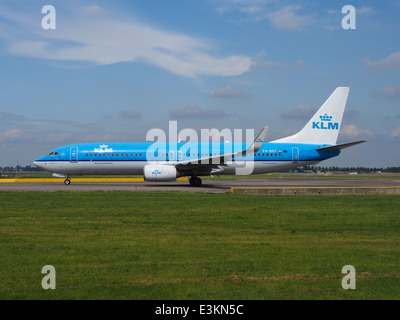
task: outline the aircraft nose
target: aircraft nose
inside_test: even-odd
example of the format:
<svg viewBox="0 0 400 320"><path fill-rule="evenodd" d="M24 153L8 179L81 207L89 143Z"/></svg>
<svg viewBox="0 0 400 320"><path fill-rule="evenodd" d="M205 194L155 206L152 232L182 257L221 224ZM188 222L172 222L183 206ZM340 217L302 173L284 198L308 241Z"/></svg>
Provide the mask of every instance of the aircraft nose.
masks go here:
<svg viewBox="0 0 400 320"><path fill-rule="evenodd" d="M38 159L34 161L33 162L34 166L39 167L37 168L42 168L43 166L41 161L38 161Z"/></svg>

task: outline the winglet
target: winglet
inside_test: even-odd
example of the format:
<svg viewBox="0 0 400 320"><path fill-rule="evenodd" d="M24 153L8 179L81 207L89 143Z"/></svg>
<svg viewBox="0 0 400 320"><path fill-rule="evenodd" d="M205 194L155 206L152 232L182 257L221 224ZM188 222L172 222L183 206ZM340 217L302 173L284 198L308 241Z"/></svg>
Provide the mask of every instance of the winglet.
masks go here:
<svg viewBox="0 0 400 320"><path fill-rule="evenodd" d="M256 152L260 149L262 144L269 129L269 126L265 126L255 139L251 146L246 150L242 153L244 154Z"/></svg>
<svg viewBox="0 0 400 320"><path fill-rule="evenodd" d="M267 133L269 129L269 126L265 126L255 139L253 143L245 150L233 153L218 155L218 156L187 160L177 162L176 165L197 164L201 162L202 165L206 164L210 164L221 165L226 163L230 159L257 152L261 147Z"/></svg>

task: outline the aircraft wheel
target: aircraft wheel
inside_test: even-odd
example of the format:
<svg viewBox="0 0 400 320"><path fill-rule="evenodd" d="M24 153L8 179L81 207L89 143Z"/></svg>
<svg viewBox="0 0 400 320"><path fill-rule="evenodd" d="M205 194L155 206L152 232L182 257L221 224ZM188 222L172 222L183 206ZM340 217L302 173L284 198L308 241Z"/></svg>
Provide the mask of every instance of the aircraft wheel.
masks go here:
<svg viewBox="0 0 400 320"><path fill-rule="evenodd" d="M197 187L201 186L202 182L202 180L200 178L196 177L191 177L189 180L189 181L192 186L196 186Z"/></svg>
<svg viewBox="0 0 400 320"><path fill-rule="evenodd" d="M71 183L70 179L65 179L64 183L65 185L69 185Z"/></svg>

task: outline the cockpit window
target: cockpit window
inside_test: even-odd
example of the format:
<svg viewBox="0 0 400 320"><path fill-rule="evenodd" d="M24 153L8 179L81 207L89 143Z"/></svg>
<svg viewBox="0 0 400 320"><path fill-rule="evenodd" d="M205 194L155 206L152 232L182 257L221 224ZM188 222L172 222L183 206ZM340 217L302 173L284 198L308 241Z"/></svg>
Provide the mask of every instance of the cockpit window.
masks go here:
<svg viewBox="0 0 400 320"><path fill-rule="evenodd" d="M59 152L51 152L47 155L51 156L55 156L59 154Z"/></svg>

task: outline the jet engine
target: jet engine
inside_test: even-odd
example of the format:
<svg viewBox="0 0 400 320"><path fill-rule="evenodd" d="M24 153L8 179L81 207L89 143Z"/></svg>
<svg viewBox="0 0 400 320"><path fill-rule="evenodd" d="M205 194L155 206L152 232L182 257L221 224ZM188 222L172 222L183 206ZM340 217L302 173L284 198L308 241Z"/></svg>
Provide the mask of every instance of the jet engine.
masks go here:
<svg viewBox="0 0 400 320"><path fill-rule="evenodd" d="M176 166L171 165L153 164L155 165L151 164L149 165L145 165L144 168L144 180L149 181L175 181L178 176L178 173L175 167Z"/></svg>

